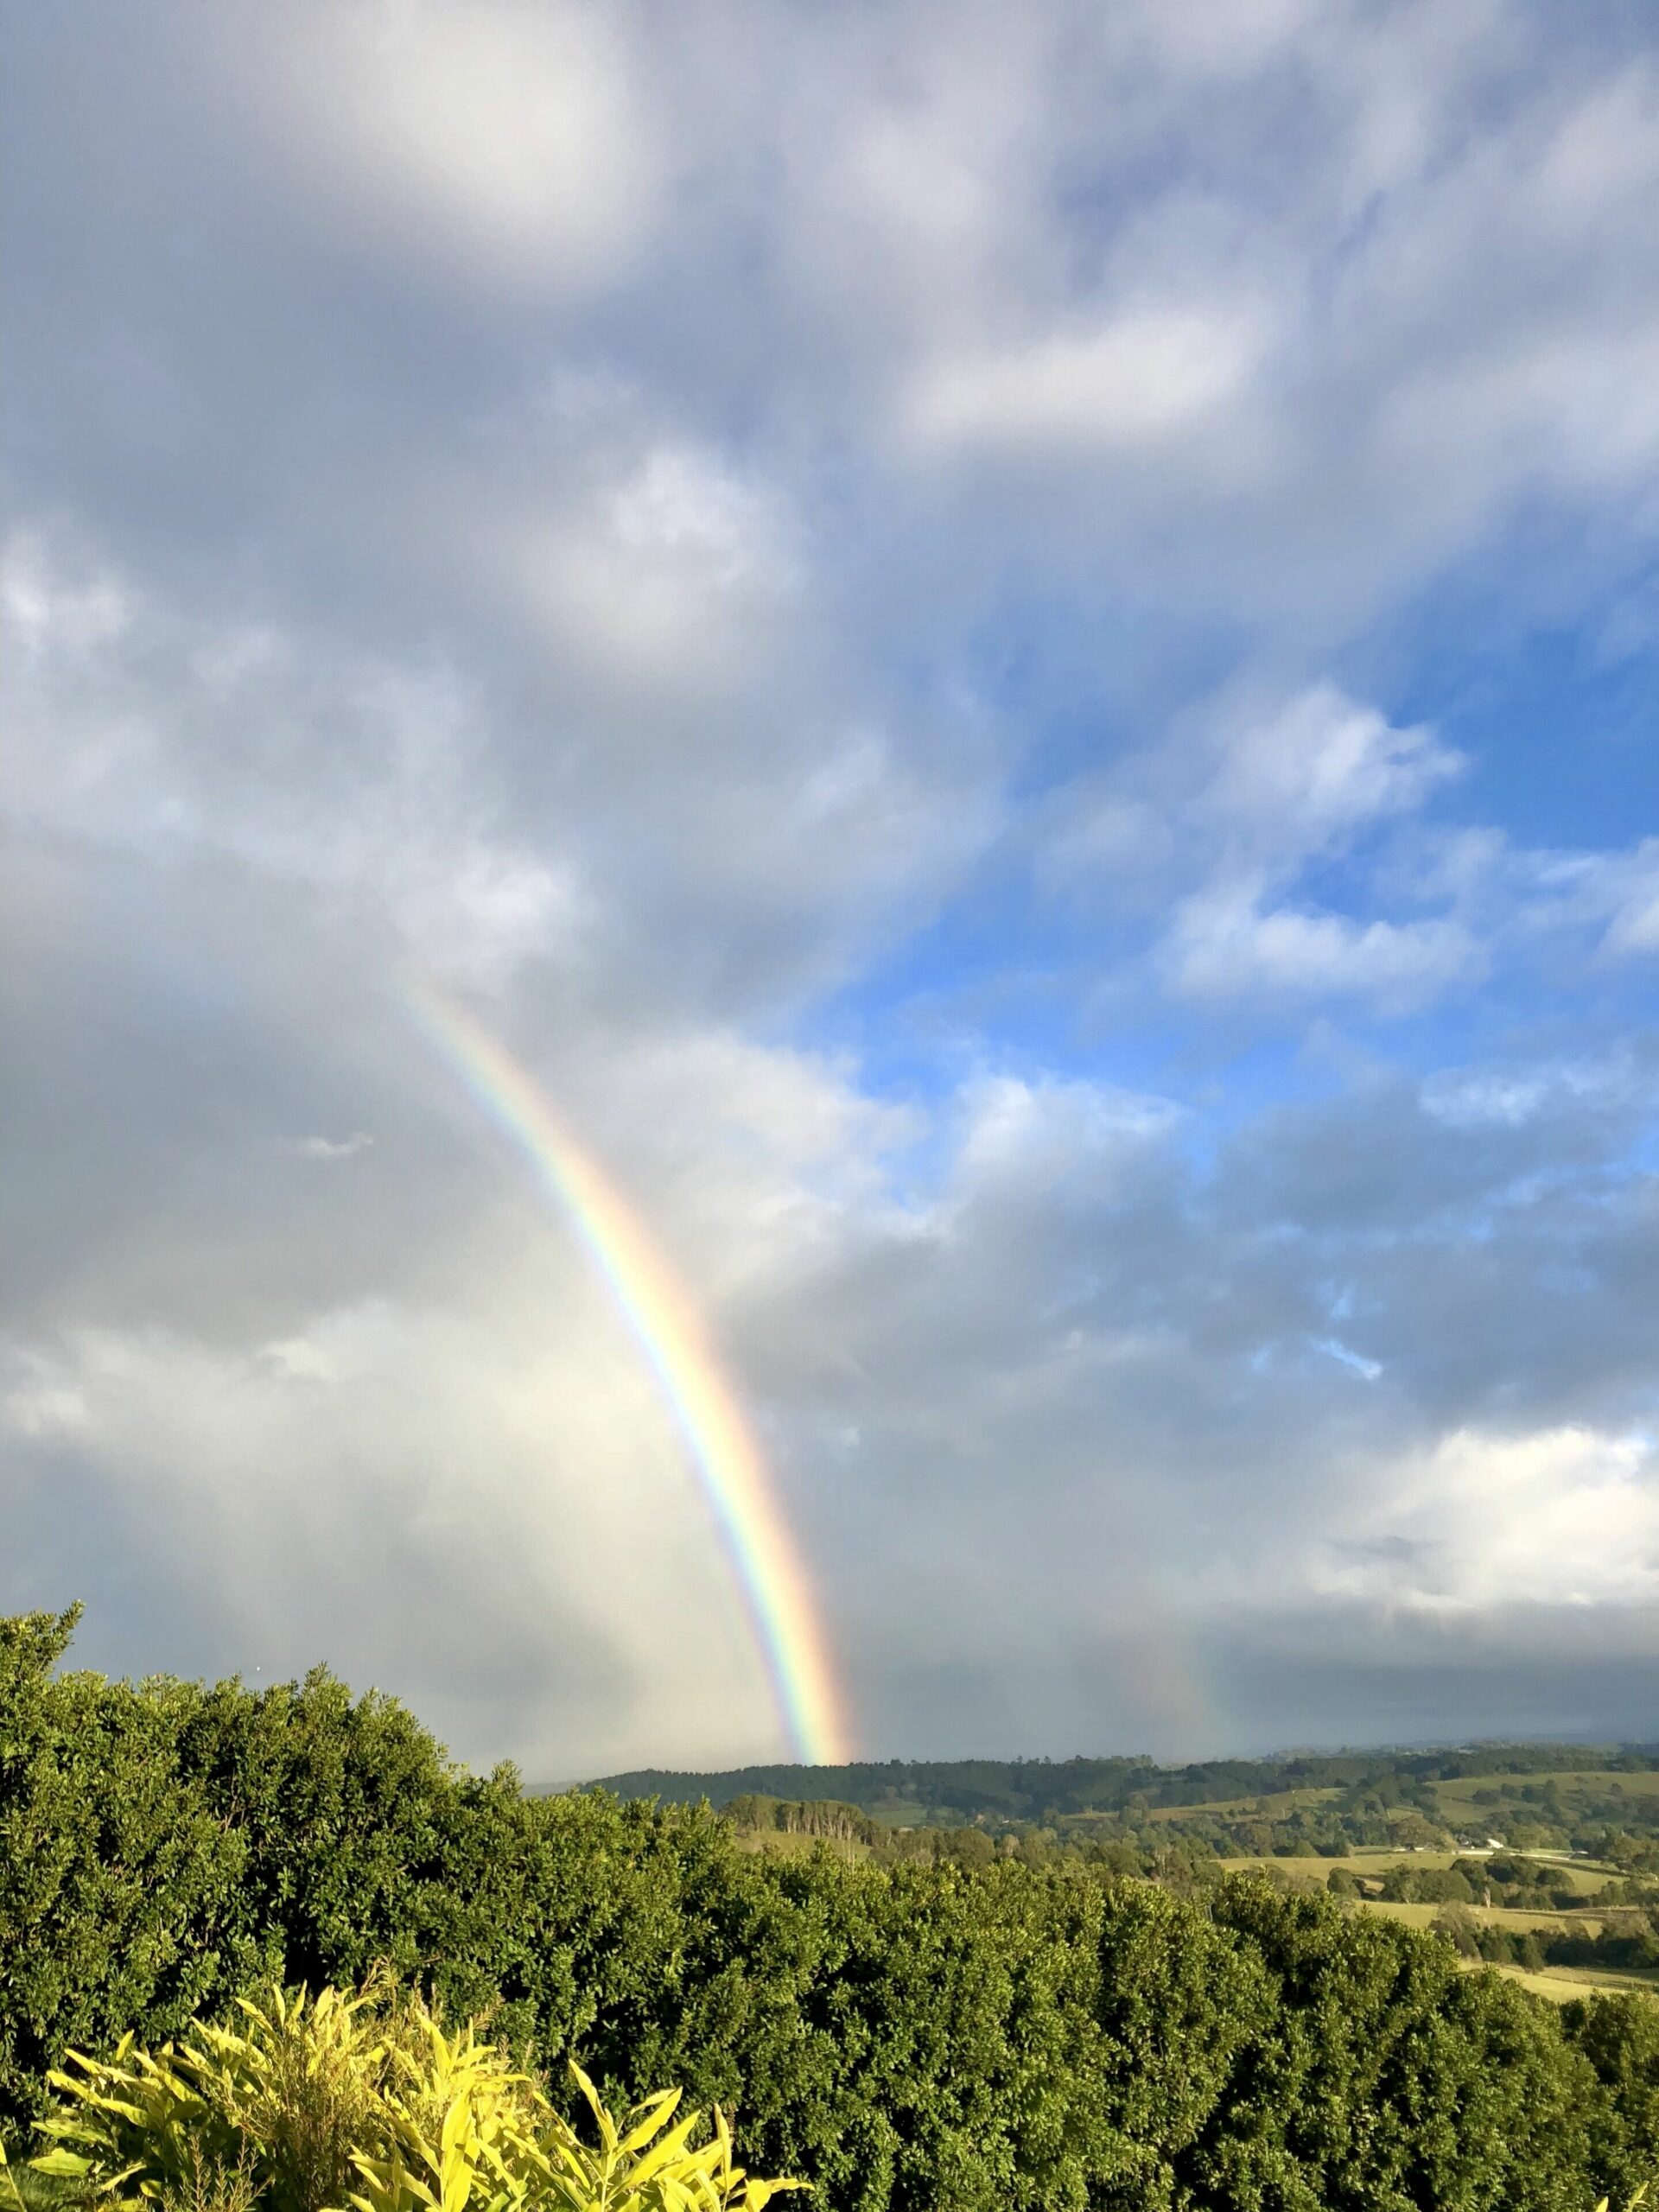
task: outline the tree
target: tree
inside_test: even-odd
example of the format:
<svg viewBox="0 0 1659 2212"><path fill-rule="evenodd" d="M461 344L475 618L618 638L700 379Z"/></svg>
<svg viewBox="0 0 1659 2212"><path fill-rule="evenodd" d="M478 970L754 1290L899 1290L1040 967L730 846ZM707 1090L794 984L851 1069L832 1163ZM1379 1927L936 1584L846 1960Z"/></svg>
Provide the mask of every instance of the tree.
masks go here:
<svg viewBox="0 0 1659 2212"><path fill-rule="evenodd" d="M1432 1932L1449 1942L1462 1957L1471 1959L1480 1956L1479 1930L1473 1914L1465 1904L1451 1903L1441 1907L1432 1924Z"/></svg>

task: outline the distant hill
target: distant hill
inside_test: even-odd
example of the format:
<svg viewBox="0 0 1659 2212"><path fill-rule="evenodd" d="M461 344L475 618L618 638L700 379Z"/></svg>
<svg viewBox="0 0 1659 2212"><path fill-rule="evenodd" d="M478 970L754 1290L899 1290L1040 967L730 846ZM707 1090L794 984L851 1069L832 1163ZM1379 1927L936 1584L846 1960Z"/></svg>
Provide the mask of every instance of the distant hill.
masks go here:
<svg viewBox="0 0 1659 2212"><path fill-rule="evenodd" d="M1408 1798L1438 1783L1513 1775L1647 1773L1659 1767L1659 1746L1496 1743L1435 1750L1376 1750L1289 1755L1270 1759L1225 1759L1164 1768L1145 1756L1099 1758L856 1763L842 1766L761 1765L709 1773L643 1770L611 1776L592 1784L621 1796L686 1803L706 1800L718 1810L739 1796L839 1802L894 1825L988 1821L1038 1822L1094 1813L1140 1813L1180 1807L1220 1806L1290 1791L1400 1794Z"/></svg>

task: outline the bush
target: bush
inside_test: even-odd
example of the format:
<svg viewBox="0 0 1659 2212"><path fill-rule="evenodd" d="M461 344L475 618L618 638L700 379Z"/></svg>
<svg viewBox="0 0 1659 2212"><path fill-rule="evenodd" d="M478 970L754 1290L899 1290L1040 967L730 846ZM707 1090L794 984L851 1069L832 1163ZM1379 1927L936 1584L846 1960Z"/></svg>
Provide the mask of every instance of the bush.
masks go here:
<svg viewBox="0 0 1659 2212"><path fill-rule="evenodd" d="M650 2097L617 2125L581 2069L572 2069L600 2138L592 2149L497 2046L479 2037L474 2023L452 2038L423 2001L323 1990L315 1999L276 1990L264 2006L244 2001L236 2029L195 2021L178 2044L149 2054L125 2039L108 2063L73 2054L72 2072L54 2073L64 2107L43 2125L60 2146L33 2165L97 2200L122 2189L169 2212L197 2212L203 2204L258 2204L264 2212L317 2212L347 2203L363 2212L761 2212L773 2195L803 2184L748 2178L736 2164L724 2115L706 2127L696 2112L675 2121L677 2090Z"/></svg>
<svg viewBox="0 0 1659 2212"><path fill-rule="evenodd" d="M164 1681L137 1687L52 1672L72 1621L0 1623L0 2122L38 2119L67 2049L107 2056L126 2030L148 2050L236 2017L236 2002L272 1981L359 1987L378 1965L459 2021L486 2015L495 2044L547 2074L550 2106L568 2118L583 2108L572 2058L613 2107L677 2081L692 2103L739 2107L738 2157L760 2171L810 2176L829 2212L1402 2212L1414 2204L1538 2212L1630 2194L1659 2151L1659 2113L1548 2007L1490 1976L1461 1973L1445 1945L1395 1923L1242 1877L1173 1893L1179 1853L1162 1886L1075 1861L963 1865L947 1830L938 1858L853 1863L833 1843L801 1858L744 1852L721 1818L590 1794L526 1800L512 1774L465 1776L392 1700L353 1698L323 1672L260 1693ZM243 2185L224 2160L168 2184L189 2193ZM247 2212L194 2199L181 2212Z"/></svg>

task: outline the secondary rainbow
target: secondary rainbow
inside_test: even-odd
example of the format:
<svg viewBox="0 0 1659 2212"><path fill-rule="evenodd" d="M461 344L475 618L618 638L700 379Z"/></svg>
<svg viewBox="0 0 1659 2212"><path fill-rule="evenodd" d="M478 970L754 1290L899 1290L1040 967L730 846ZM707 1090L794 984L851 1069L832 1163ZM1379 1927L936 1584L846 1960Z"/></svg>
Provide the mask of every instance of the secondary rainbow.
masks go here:
<svg viewBox="0 0 1659 2212"><path fill-rule="evenodd" d="M614 1185L571 1134L530 1075L471 1014L428 983L414 982L407 995L422 1031L468 1091L527 1158L542 1186L577 1230L645 1357L685 1444L689 1460L728 1552L782 1724L796 1756L806 1764L836 1764L849 1758L849 1732L816 1599L760 1449L686 1291Z"/></svg>

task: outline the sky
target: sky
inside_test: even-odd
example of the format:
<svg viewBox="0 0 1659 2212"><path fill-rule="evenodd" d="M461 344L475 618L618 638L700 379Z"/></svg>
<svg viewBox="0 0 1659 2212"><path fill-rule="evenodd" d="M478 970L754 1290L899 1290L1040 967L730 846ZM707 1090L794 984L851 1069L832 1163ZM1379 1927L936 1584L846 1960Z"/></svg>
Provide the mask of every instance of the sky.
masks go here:
<svg viewBox="0 0 1659 2212"><path fill-rule="evenodd" d="M1659 40L1637 0L1128 0L774 6L485 0L271 0L254 10L12 0L9 49L0 995L0 1610L86 1603L83 1664L275 1681L319 1662L409 1700L459 1757L559 1781L647 1764L715 1767L788 1751L741 1590L659 1388L582 1241L416 1017L436 990L502 1045L620 1194L695 1309L768 1465L863 1756L1196 1755L1304 1745L1659 1735Z"/></svg>

